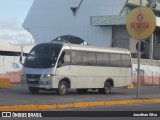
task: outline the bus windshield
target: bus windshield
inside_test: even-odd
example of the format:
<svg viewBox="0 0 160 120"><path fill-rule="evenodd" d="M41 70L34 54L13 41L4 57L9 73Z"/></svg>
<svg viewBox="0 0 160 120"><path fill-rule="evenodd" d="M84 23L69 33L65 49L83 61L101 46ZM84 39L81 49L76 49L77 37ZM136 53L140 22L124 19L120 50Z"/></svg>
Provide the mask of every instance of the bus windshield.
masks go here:
<svg viewBox="0 0 160 120"><path fill-rule="evenodd" d="M49 43L41 43L43 44L39 44L34 47L33 48L26 58L25 61L24 66L28 68L49 68L54 67L59 54L62 47L62 45L61 44Z"/></svg>

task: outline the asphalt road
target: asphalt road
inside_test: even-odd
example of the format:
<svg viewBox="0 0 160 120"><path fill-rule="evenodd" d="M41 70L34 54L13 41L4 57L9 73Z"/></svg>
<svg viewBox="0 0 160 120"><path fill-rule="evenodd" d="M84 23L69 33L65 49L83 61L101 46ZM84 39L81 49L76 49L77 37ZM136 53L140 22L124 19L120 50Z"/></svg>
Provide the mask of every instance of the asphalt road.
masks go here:
<svg viewBox="0 0 160 120"><path fill-rule="evenodd" d="M160 109L160 104L139 104L137 105L129 105L117 106L101 107L84 108L73 109L69 109L66 111L73 111L73 113L74 115L74 112L79 111L89 112L90 111L101 112L105 111L106 113L110 111L113 111L114 116L116 116L114 117L81 117L83 116L79 117L63 117L63 113L62 113L62 117L52 117L38 118L38 120L83 120L81 119L86 120L159 120L160 118L160 117L116 117L119 113L118 112L114 112L114 111L118 111L123 112L124 110L126 115L127 113L128 115L129 111L134 111L133 114L133 115L136 114L140 114L142 113L147 114L145 113L149 114L153 113L159 115L160 115L160 111L159 107ZM7 120L18 120L21 118L7 118ZM27 119L31 120L34 119L34 120L37 118L23 118L23 120L27 120ZM53 110L53 114L55 114L54 112ZM155 112L158 111L159 111L159 112ZM52 112L51 110L50 112ZM59 111L61 112L63 111ZM1 117L0 119L2 119Z"/></svg>
<svg viewBox="0 0 160 120"><path fill-rule="evenodd" d="M108 106L95 107L83 108L73 108L67 109L55 110L53 111L57 111L62 112L62 117L64 113L64 117L65 115L66 114L62 111L67 112L65 111L70 112L70 111L74 113L72 114L76 114L76 112L79 112L80 113L80 117L84 115L84 117L87 113L89 116L89 117L93 117L93 116L97 117L101 116L102 118L103 116L110 117L106 115L111 115L112 117L116 117L116 116L121 118L122 117L126 117L130 116L131 117L136 117L133 115L139 115L146 114L149 116L142 116L146 118L151 117L155 118L159 117L160 119L160 103L151 103L147 104L134 104L124 105ZM54 115L54 113L51 109L50 111L52 111ZM84 113L86 114L83 114Z"/></svg>
<svg viewBox="0 0 160 120"><path fill-rule="evenodd" d="M30 91L29 93L28 88L20 86L21 85L15 85L10 89L0 89L0 106L15 105L37 104L62 104L78 102L86 102L103 101L107 101L126 100L135 99L136 97L136 88L132 89L114 88L112 89L112 93L109 95L107 95L99 94L98 91L94 91L92 90L85 94L79 94L74 90L70 90L67 95L63 96L57 95L55 92L51 91L52 92L44 91L40 91L40 93L35 95L36 94L30 94ZM142 98L160 98L160 88L156 87L141 87L140 89L140 93L139 97Z"/></svg>

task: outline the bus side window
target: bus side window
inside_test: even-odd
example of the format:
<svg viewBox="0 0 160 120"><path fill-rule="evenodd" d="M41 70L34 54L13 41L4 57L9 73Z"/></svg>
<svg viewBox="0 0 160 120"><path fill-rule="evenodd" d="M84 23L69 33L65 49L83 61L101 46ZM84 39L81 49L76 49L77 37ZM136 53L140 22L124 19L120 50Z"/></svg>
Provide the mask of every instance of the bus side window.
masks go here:
<svg viewBox="0 0 160 120"><path fill-rule="evenodd" d="M73 51L71 52L72 60L72 65L82 65L82 52L80 51Z"/></svg>
<svg viewBox="0 0 160 120"><path fill-rule="evenodd" d="M58 67L70 64L70 52L68 51L64 51L63 53L62 51L61 57L59 59L58 63Z"/></svg>
<svg viewBox="0 0 160 120"><path fill-rule="evenodd" d="M71 56L70 58L70 52L68 51L66 51L64 57L64 65L69 65L70 64L70 60Z"/></svg>
<svg viewBox="0 0 160 120"><path fill-rule="evenodd" d="M110 66L115 67L121 67L121 58L120 54L113 54L111 53L109 54Z"/></svg>
<svg viewBox="0 0 160 120"><path fill-rule="evenodd" d="M122 67L131 67L131 60L129 55L121 55L122 63Z"/></svg>
<svg viewBox="0 0 160 120"><path fill-rule="evenodd" d="M93 52L83 52L83 64L87 66L92 66L96 65L96 54Z"/></svg>
<svg viewBox="0 0 160 120"><path fill-rule="evenodd" d="M100 66L109 66L109 57L108 53L96 53L97 59L97 65Z"/></svg>

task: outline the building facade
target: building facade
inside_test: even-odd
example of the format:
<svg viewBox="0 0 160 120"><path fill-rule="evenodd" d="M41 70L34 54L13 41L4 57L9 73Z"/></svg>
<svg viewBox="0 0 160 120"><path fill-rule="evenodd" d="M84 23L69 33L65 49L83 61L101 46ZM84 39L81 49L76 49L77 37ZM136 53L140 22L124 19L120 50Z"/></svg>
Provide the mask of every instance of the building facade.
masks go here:
<svg viewBox="0 0 160 120"><path fill-rule="evenodd" d="M91 45L111 47L118 47L125 48L129 49L134 57L137 55L136 44L139 41L130 37L126 29L126 17L130 12L130 11L139 6L140 0L83 0L35 0L23 24L23 26L26 30L32 34L34 38L36 43L47 42L51 42L51 41L68 37L68 38L73 36L75 38L81 39L85 41ZM160 12L160 6L159 4L160 0L155 0L156 3L155 8L152 9L157 17L157 26L154 35L154 59L160 59L159 50L160 43L159 41L160 37L159 33L160 33L159 25L160 27L160 18L159 20ZM149 53L150 37L146 41L146 48L142 55L143 58L149 58ZM143 6L149 6L149 2L154 0L142 0Z"/></svg>
<svg viewBox="0 0 160 120"><path fill-rule="evenodd" d="M60 0L35 0L24 22L23 27L27 30L32 34L34 38L36 43L47 42L49 42L59 37L68 35L69 36L75 36L82 39L88 43L89 44L101 46L111 46L112 42L112 26L93 26L90 22L91 16L114 15L119 15L126 2L126 0L116 0L116 2L113 0Z"/></svg>
<svg viewBox="0 0 160 120"><path fill-rule="evenodd" d="M20 56L23 52L23 55L26 55L28 54L30 50L35 46L33 45L23 45L23 46L11 44L11 43L1 40L0 43L0 78L9 78L11 83L19 83L21 78L21 74L22 64L20 62ZM23 63L24 61L25 56L23 56Z"/></svg>

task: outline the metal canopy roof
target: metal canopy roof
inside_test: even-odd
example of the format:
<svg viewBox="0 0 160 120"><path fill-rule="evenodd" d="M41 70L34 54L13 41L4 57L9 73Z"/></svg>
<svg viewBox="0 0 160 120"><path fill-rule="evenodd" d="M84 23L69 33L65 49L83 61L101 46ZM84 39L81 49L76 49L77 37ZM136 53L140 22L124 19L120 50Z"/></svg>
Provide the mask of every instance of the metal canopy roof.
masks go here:
<svg viewBox="0 0 160 120"><path fill-rule="evenodd" d="M118 15L115 15L111 16L91 16L91 17L90 21L91 19L90 24L94 26L99 25L125 25L126 21L126 16Z"/></svg>
<svg viewBox="0 0 160 120"><path fill-rule="evenodd" d="M126 25L126 16L118 15L117 16L113 15L114 16L91 16L90 23L91 25L96 26L106 26L109 25L107 26L112 25ZM156 17L156 27L160 27L160 17Z"/></svg>

